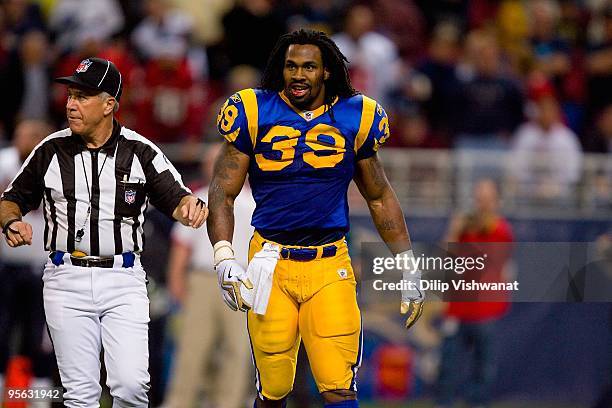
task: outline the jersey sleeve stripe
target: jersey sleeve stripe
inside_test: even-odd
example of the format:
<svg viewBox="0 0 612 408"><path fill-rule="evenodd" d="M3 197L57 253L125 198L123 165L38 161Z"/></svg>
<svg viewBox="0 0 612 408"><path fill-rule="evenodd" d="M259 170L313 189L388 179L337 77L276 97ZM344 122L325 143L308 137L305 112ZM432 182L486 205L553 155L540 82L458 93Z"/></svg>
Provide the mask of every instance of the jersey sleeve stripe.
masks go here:
<svg viewBox="0 0 612 408"><path fill-rule="evenodd" d="M258 107L257 98L254 89L246 89L238 92L242 100L245 112L247 119L248 128L253 148L254 148L256 143L258 131Z"/></svg>
<svg viewBox="0 0 612 408"><path fill-rule="evenodd" d="M354 146L355 152L358 152L365 142L370 131L371 127L373 123L376 106L376 102L372 99L364 95L362 95L363 101L361 117L359 129L356 137Z"/></svg>
<svg viewBox="0 0 612 408"><path fill-rule="evenodd" d="M240 127L230 134L224 134L222 135L228 142L233 143L237 138L241 130Z"/></svg>

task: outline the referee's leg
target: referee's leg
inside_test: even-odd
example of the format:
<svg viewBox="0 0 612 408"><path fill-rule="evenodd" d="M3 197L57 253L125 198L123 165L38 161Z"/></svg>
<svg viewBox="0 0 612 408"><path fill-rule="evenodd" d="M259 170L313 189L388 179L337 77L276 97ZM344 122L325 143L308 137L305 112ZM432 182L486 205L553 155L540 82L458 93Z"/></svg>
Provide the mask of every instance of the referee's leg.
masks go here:
<svg viewBox="0 0 612 408"><path fill-rule="evenodd" d="M130 268L107 269L101 273L100 279L104 279L99 291L105 294L100 297L100 304L103 308L101 319L101 332L105 363L107 370L107 384L114 400L113 407L148 407L148 397L147 393L150 387L150 377L148 371L148 363L149 357L148 342L149 304L146 290L145 273L141 266Z"/></svg>
<svg viewBox="0 0 612 408"><path fill-rule="evenodd" d="M87 269L63 265L56 267L52 265L47 267L43 278L45 282L43 291L44 305L47 323L53 344L61 379L65 392L63 396L65 407L98 407L101 392L100 379L100 353L101 347L99 318L92 305L90 279Z"/></svg>

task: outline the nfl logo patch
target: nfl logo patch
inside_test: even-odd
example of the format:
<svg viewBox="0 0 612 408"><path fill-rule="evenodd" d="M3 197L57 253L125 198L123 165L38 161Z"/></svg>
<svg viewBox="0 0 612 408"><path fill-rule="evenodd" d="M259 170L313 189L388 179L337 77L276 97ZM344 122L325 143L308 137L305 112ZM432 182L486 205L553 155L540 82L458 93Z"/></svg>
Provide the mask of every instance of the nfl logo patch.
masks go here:
<svg viewBox="0 0 612 408"><path fill-rule="evenodd" d="M347 278L348 274L346 269L338 269L337 271L340 278L345 279Z"/></svg>
<svg viewBox="0 0 612 408"><path fill-rule="evenodd" d="M81 61L77 68L76 67L76 72L81 73L86 72L89 67L92 63L93 62L88 59L84 59L86 60Z"/></svg>
<svg viewBox="0 0 612 408"><path fill-rule="evenodd" d="M238 103L241 102L241 98L240 98L239 94L235 93L237 94L234 94L230 97L234 103Z"/></svg>
<svg viewBox="0 0 612 408"><path fill-rule="evenodd" d="M126 191L125 192L125 202L131 205L131 204L135 203L136 197L136 191L134 190L128 190Z"/></svg>
<svg viewBox="0 0 612 408"><path fill-rule="evenodd" d="M307 112L304 112L304 118L308 121L312 120L313 114L313 113L309 111L305 111Z"/></svg>

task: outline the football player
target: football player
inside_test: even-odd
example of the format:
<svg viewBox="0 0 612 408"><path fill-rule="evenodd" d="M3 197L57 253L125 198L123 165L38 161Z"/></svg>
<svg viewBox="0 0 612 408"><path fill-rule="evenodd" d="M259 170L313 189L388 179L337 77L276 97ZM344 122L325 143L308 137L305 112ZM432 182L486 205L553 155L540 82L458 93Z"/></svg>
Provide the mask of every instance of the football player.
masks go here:
<svg viewBox="0 0 612 408"><path fill-rule="evenodd" d="M378 232L393 254L411 253L409 236L399 202L384 173L377 151L389 136L389 123L384 109L375 101L355 91L351 85L345 58L334 42L321 32L301 30L282 36L272 52L259 89L245 89L231 96L222 107L218 117L218 130L227 142L217 160L209 195L208 232L215 251L215 263L224 300L232 309L248 311L247 322L256 374L257 398L254 407L282 407L293 385L298 347L303 339L315 381L327 407L357 407L355 376L360 363L362 334L361 319L356 296L356 282L344 237L349 229L347 190L353 179L366 200ZM256 228L249 250L250 268L246 272L236 263L231 245L233 233L233 202L248 175L256 205L251 224ZM401 312L407 314L406 327L410 327L421 314L423 297L419 289L402 292ZM404 278L418 280L418 273ZM250 301L244 298L254 291Z"/></svg>

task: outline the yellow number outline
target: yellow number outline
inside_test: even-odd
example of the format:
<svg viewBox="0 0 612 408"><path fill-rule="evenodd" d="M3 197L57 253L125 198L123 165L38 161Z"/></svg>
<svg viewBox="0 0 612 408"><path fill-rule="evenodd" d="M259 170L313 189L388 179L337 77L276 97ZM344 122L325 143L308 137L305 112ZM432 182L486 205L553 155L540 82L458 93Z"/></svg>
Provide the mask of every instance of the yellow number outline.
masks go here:
<svg viewBox="0 0 612 408"><path fill-rule="evenodd" d="M281 151L281 158L278 160L269 159L265 158L263 154L256 154L255 157L257 164L262 171L279 171L290 165L293 161L295 156L295 147L298 143L298 139L301 135L300 131L294 128L287 126L273 126L261 140L260 142L271 143L275 137L283 136L287 137L272 143L272 149L276 151Z"/></svg>
<svg viewBox="0 0 612 408"><path fill-rule="evenodd" d="M330 125L320 123L309 130L306 134L305 144L313 150L303 154L303 160L314 168L331 168L337 165L344 158L345 148L345 140L338 129ZM318 138L322 135L330 136L334 141L334 145L322 145ZM316 152L326 151L335 150L334 154L323 156L318 156Z"/></svg>
<svg viewBox="0 0 612 408"><path fill-rule="evenodd" d="M316 169L323 168L331 168L337 165L344 158L345 148L345 140L342 136L341 132L335 127L325 124L318 124L305 133L305 143L312 151L305 152L302 157L305 163ZM272 143L272 149L281 152L281 159L275 160L266 158L260 153L255 155L256 162L262 171L278 171L283 169L290 165L295 160L295 149L302 134L300 131L292 127L291 126L273 126L263 138L259 141L266 143ZM322 144L318 137L322 135L330 136L334 141L334 145ZM330 150L335 152L331 155L319 156L315 153ZM282 136L286 137L273 143L273 139Z"/></svg>

